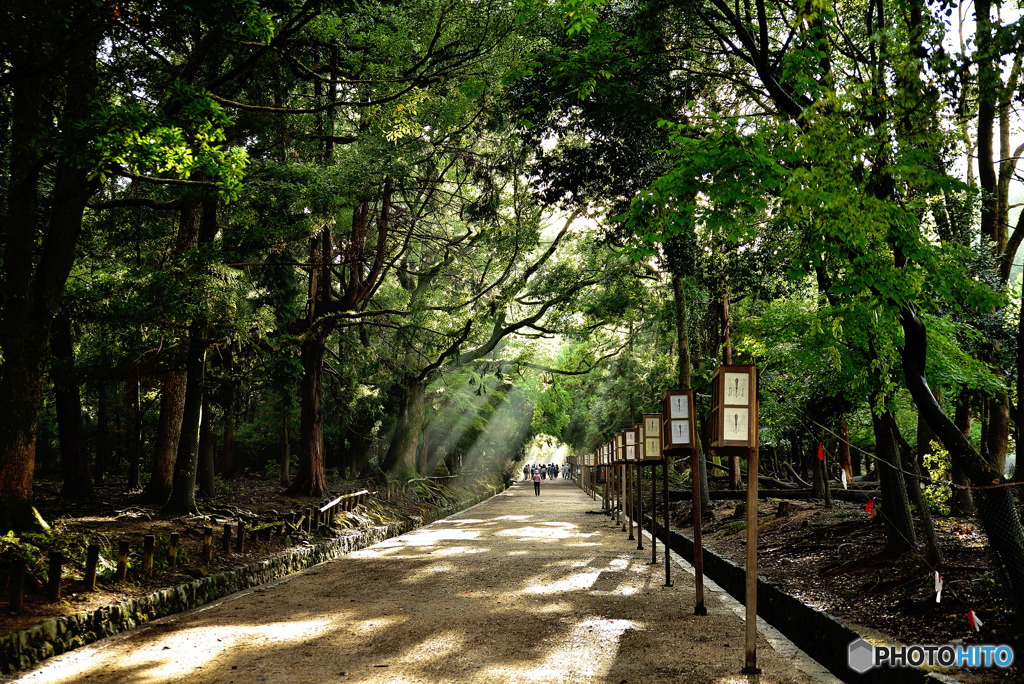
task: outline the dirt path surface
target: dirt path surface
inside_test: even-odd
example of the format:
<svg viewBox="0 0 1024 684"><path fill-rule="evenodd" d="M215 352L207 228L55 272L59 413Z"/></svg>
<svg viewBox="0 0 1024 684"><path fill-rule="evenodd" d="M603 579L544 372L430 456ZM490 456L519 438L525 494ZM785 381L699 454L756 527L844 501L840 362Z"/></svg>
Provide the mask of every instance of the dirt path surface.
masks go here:
<svg viewBox="0 0 1024 684"><path fill-rule="evenodd" d="M355 681L378 683L607 682L611 683L818 682L806 661L775 649L759 637L758 662L764 673L757 678L739 675L744 659L743 620L714 593L706 594L709 617L693 617L693 578L675 567L672 588L664 588L664 564L652 566L648 539L643 552L605 515L593 514L601 508L568 480L545 481L537 498L530 483L519 483L505 493L460 514L281 581L83 648L1 681L130 683L171 682L238 684L260 682L287 684Z"/></svg>

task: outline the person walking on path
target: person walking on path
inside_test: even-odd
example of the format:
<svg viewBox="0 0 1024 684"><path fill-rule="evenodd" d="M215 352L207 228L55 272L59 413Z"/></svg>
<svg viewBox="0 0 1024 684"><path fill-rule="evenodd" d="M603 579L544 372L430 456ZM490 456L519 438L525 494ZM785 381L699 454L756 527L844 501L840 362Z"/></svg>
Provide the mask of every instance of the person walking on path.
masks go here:
<svg viewBox="0 0 1024 684"><path fill-rule="evenodd" d="M540 473L535 472L533 476L534 487L535 491L535 496L540 496L540 487L541 477Z"/></svg>

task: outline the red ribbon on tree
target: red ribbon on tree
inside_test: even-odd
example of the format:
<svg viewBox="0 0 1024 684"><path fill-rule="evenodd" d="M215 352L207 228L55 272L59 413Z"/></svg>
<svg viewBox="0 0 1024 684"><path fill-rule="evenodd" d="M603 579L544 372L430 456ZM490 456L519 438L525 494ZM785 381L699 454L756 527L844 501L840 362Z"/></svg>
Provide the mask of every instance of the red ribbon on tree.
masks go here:
<svg viewBox="0 0 1024 684"><path fill-rule="evenodd" d="M874 508L874 504L873 499L867 502L865 508L866 512L870 514L872 521L873 519Z"/></svg>
<svg viewBox="0 0 1024 684"><path fill-rule="evenodd" d="M821 443L819 443L818 454L818 460L820 461L824 461L824 458L823 447Z"/></svg>

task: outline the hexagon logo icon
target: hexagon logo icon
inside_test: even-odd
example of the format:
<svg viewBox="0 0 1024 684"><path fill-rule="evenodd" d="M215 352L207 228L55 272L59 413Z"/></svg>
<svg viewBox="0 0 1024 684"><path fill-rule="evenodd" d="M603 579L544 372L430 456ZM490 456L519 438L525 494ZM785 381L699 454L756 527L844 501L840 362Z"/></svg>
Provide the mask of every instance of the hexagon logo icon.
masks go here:
<svg viewBox="0 0 1024 684"><path fill-rule="evenodd" d="M849 644L848 663L850 668L860 674L862 674L874 666L874 648L871 643L862 638Z"/></svg>

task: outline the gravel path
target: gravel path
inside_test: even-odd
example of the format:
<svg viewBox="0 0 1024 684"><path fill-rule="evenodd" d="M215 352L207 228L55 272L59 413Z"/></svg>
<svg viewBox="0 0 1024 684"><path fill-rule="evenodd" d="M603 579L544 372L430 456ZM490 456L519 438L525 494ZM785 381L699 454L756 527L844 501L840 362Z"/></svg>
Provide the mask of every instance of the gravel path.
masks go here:
<svg viewBox="0 0 1024 684"><path fill-rule="evenodd" d="M519 483L503 494L455 516L258 589L242 593L189 613L171 617L54 659L6 681L131 683L182 682L201 684L364 682L381 683L606 682L611 683L818 682L809 663L758 638L758 664L764 672L757 678L739 675L745 657L743 620L714 591L705 594L709 617L693 617L693 578L674 567L672 588L664 588L664 564L650 566L649 539L642 552L604 515L593 514L601 507L568 480L544 481L540 498L534 496L532 483Z"/></svg>

